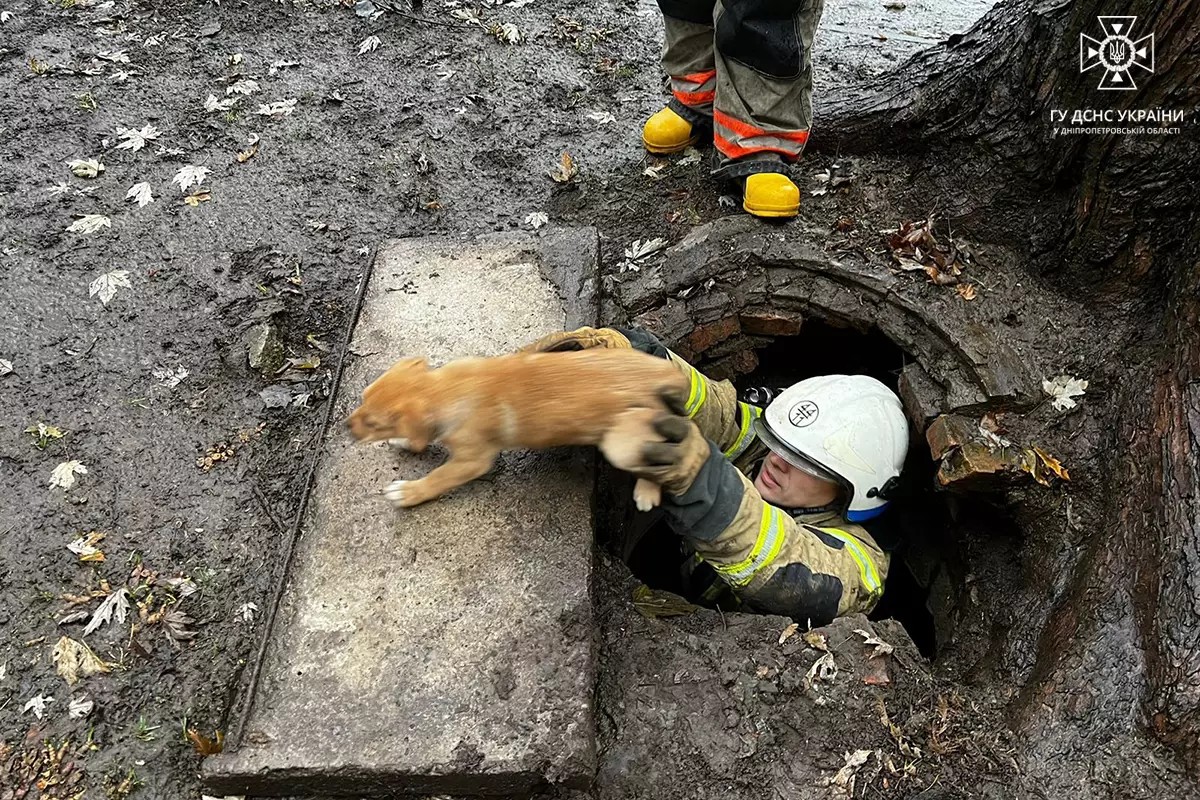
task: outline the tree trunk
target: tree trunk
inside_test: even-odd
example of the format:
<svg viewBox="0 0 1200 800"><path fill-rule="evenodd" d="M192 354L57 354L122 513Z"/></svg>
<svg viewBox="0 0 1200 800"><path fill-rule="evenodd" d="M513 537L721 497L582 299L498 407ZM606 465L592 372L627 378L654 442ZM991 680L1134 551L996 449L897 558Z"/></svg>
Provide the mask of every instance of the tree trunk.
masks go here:
<svg viewBox="0 0 1200 800"><path fill-rule="evenodd" d="M1012 719L1029 734L1029 752L1047 758L1149 731L1180 755L1193 777L1200 775L1200 209L1200 0L1068 2L1064 0L1014 0L996 7L970 31L915 56L879 87L833 96L819 111L813 146L845 153L900 147L917 159L922 198L937 192L949 199L948 217L980 239L1003 239L1028 253L1031 266L1051 287L1123 310L1129 323L1127 375L1113 410L1107 513L1075 563L1069 587L1036 642L1023 643L1038 653L1035 670L1010 707ZM1102 39L1099 15L1135 17L1131 39L1154 35L1154 71L1130 67L1136 90L1098 90L1104 65L1080 72L1080 34ZM1120 118L1121 113L1160 110L1184 114L1163 127L1179 128L1177 133L1062 133L1069 127L1139 127ZM1100 119L1089 125L1071 125L1076 112ZM1055 552L1032 552L1030 560L1056 562Z"/></svg>
<svg viewBox="0 0 1200 800"><path fill-rule="evenodd" d="M961 166L951 171L931 159L929 178L951 197L950 215L993 236L1006 230L1011 242L1032 245L1035 253L1064 255L1064 264L1049 258L1059 286L1096 286L1107 281L1107 297L1120 302L1130 285L1164 280L1158 268L1165 256L1195 238L1200 143L1196 118L1200 97L1200 0L1070 2L1066 0L1014 0L998 5L968 32L916 55L883 84L867 91L844 88L819 107L813 146L847 153L875 149L880 142L921 155L951 156ZM1132 66L1129 71L1138 89L1129 91L1098 90L1102 66L1080 72L1080 35L1103 38L1100 15L1133 16L1132 39L1154 34L1154 73ZM1163 125L1181 129L1177 135L1066 135L1075 112L1108 112L1114 121L1119 113L1160 109L1183 112L1183 120ZM1115 127L1102 119L1093 126ZM1024 219L1032 209L1039 219Z"/></svg>

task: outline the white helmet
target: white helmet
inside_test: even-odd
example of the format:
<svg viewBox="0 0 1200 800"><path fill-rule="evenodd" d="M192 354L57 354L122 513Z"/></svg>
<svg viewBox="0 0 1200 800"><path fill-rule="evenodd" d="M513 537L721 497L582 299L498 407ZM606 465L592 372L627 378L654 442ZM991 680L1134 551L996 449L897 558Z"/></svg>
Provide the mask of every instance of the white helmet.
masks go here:
<svg viewBox="0 0 1200 800"><path fill-rule="evenodd" d="M806 379L784 390L755 421L755 431L762 442L790 464L814 476L837 483L849 490L849 500L846 516L849 521L863 521L880 514L887 506L886 494L903 468L908 446L908 425L899 398L880 381L865 375L830 375Z"/></svg>

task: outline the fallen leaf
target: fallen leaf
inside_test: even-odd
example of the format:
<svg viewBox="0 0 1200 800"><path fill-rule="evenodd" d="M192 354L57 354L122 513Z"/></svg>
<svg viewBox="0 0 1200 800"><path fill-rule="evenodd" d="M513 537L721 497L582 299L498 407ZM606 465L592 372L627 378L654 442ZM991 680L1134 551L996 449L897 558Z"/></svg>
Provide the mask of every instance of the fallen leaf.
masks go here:
<svg viewBox="0 0 1200 800"><path fill-rule="evenodd" d="M52 697L39 695L30 699L23 707L22 712L26 713L32 710L35 715L38 719L42 719L46 706L54 701Z"/></svg>
<svg viewBox="0 0 1200 800"><path fill-rule="evenodd" d="M59 439L66 434L56 426L46 424L40 421L36 425L32 425L26 428L23 432L33 435L37 441L37 445L39 449L44 449L48 444L50 440Z"/></svg>
<svg viewBox="0 0 1200 800"><path fill-rule="evenodd" d="M547 224L549 219L548 214L541 212L532 212L524 218L525 223L535 230L540 228Z"/></svg>
<svg viewBox="0 0 1200 800"><path fill-rule="evenodd" d="M1040 448L1036 446L1032 448L1044 465L1059 478L1065 481L1070 481L1069 471L1062 465L1060 461Z"/></svg>
<svg viewBox="0 0 1200 800"><path fill-rule="evenodd" d="M89 646L63 635L55 645L52 652L52 660L55 664L58 673L71 687L81 678L110 672L113 665L99 658Z"/></svg>
<svg viewBox="0 0 1200 800"><path fill-rule="evenodd" d="M78 177L85 178L95 178L101 173L105 171L104 165L95 159L79 159L66 162L71 172Z"/></svg>
<svg viewBox="0 0 1200 800"><path fill-rule="evenodd" d="M615 116L609 112L594 112L586 114L586 117L591 120L602 126L615 122L616 120Z"/></svg>
<svg viewBox="0 0 1200 800"><path fill-rule="evenodd" d="M253 79L243 78L226 87L226 95L234 94L249 95L259 90L259 83Z"/></svg>
<svg viewBox="0 0 1200 800"><path fill-rule="evenodd" d="M663 176L662 173L669 164L661 163L645 168L642 174L654 180L661 180Z"/></svg>
<svg viewBox="0 0 1200 800"><path fill-rule="evenodd" d="M885 642L872 633L862 629L855 629L854 633L864 637L864 646L873 646L875 648L870 657L875 658L891 654L894 650L893 646Z"/></svg>
<svg viewBox="0 0 1200 800"><path fill-rule="evenodd" d="M866 762L873 752L869 750L857 750L853 753L844 753L845 764L837 773L826 781L826 785L840 788L840 795L849 798L854 796L855 775Z"/></svg>
<svg viewBox="0 0 1200 800"><path fill-rule="evenodd" d="M218 100L215 95L210 94L206 99L204 103L204 110L210 113L220 111L227 111L232 109L239 101L241 97L232 97L225 99Z"/></svg>
<svg viewBox="0 0 1200 800"><path fill-rule="evenodd" d="M49 483L52 488L62 488L65 492L74 486L76 474L87 474L88 470L84 464L76 460L70 460L57 465L52 472Z"/></svg>
<svg viewBox="0 0 1200 800"><path fill-rule="evenodd" d="M200 203L212 200L210 191L200 189L184 197L181 202L192 207L197 207Z"/></svg>
<svg viewBox="0 0 1200 800"><path fill-rule="evenodd" d="M825 636L817 631L809 630L803 634L804 641L811 647L820 651L828 652L827 640Z"/></svg>
<svg viewBox="0 0 1200 800"><path fill-rule="evenodd" d="M259 115L272 117L285 116L292 114L299 100L293 98L277 101L273 103L260 105L255 113Z"/></svg>
<svg viewBox="0 0 1200 800"><path fill-rule="evenodd" d="M632 600L634 607L642 616L653 619L691 614L698 610L697 606L688 602L681 597L670 592L651 589L643 584L634 589Z"/></svg>
<svg viewBox="0 0 1200 800"><path fill-rule="evenodd" d="M214 738L210 739L202 734L197 730L193 728L188 728L186 734L196 752L205 757L223 752L224 733L219 730L215 732Z"/></svg>
<svg viewBox="0 0 1200 800"><path fill-rule="evenodd" d="M812 666L809 670L806 676L806 683L810 686L817 681L833 682L838 673L838 668L831 652L825 652Z"/></svg>
<svg viewBox="0 0 1200 800"><path fill-rule="evenodd" d="M182 611L175 609L166 614L163 620L168 640L175 644L181 641L190 641L198 634L190 626L196 621Z"/></svg>
<svg viewBox="0 0 1200 800"><path fill-rule="evenodd" d="M68 711L70 719L80 719L85 717L90 714L94 707L94 702L85 695L72 699Z"/></svg>
<svg viewBox="0 0 1200 800"><path fill-rule="evenodd" d="M236 158L239 163L244 163L257 154L259 147L258 138L251 142L249 148L237 152Z"/></svg>
<svg viewBox="0 0 1200 800"><path fill-rule="evenodd" d="M1083 396L1088 386L1088 381L1065 375L1061 375L1051 380L1043 380L1042 386L1045 393L1054 399L1052 406L1058 410L1068 410L1077 406L1073 398Z"/></svg>
<svg viewBox="0 0 1200 800"><path fill-rule="evenodd" d="M162 366L152 370L152 376L158 380L165 386L169 388L173 388L177 386L190 375L189 371L178 364L174 370L168 366Z"/></svg>
<svg viewBox="0 0 1200 800"><path fill-rule="evenodd" d="M105 560L105 555L97 546L106 536L105 532L92 532L84 536L80 536L66 546L69 551L78 555L81 562L101 562Z"/></svg>
<svg viewBox="0 0 1200 800"><path fill-rule="evenodd" d="M156 579L156 584L165 587L182 598L190 596L194 594L198 591L198 587L190 578L182 577L166 577Z"/></svg>
<svg viewBox="0 0 1200 800"><path fill-rule="evenodd" d="M117 149L129 149L134 152L143 148L147 142L158 138L161 134L154 126L147 124L141 130L117 128L118 137L124 140L117 145Z"/></svg>
<svg viewBox="0 0 1200 800"><path fill-rule="evenodd" d="M702 159L701 153L695 147L689 147L684 151L684 155L675 162L677 166L688 166L699 163Z"/></svg>
<svg viewBox="0 0 1200 800"><path fill-rule="evenodd" d="M176 173L171 182L178 185L181 191L186 191L191 185L200 185L211 172L207 167L196 165L185 165Z"/></svg>
<svg viewBox="0 0 1200 800"><path fill-rule="evenodd" d="M140 207L144 207L154 201L150 184L146 182L139 182L131 187L127 192L125 198L134 200Z"/></svg>
<svg viewBox="0 0 1200 800"><path fill-rule="evenodd" d="M796 623L792 623L785 628L781 633L778 640L778 644L782 645L789 639L793 637L797 632L800 626Z"/></svg>
<svg viewBox="0 0 1200 800"><path fill-rule="evenodd" d="M103 625L109 623L115 617L118 624L124 622L129 609L128 590L122 586L110 593L93 614L91 619L83 632L83 637L88 635Z"/></svg>
<svg viewBox="0 0 1200 800"><path fill-rule="evenodd" d="M0 359L0 376L4 376L13 372L13 364L11 361L4 359Z"/></svg>
<svg viewBox="0 0 1200 800"><path fill-rule="evenodd" d="M976 290L974 284L959 283L956 288L958 294L966 301L973 301L976 297Z"/></svg>
<svg viewBox="0 0 1200 800"><path fill-rule="evenodd" d="M578 176L578 169L570 155L564 151L561 155L560 161L549 174L554 181L560 183L570 183Z"/></svg>
<svg viewBox="0 0 1200 800"><path fill-rule="evenodd" d="M126 64L130 63L130 59L124 50L119 50L115 51L102 51L97 53L95 58L115 63L122 63Z"/></svg>
<svg viewBox="0 0 1200 800"><path fill-rule="evenodd" d="M381 45L381 41L379 37L375 35L370 35L359 44L358 55L363 55L369 52L373 52Z"/></svg>
<svg viewBox="0 0 1200 800"><path fill-rule="evenodd" d="M132 289L128 270L114 270L103 274L94 279L89 286L89 297L99 296L105 306L113 299L120 288Z"/></svg>
<svg viewBox="0 0 1200 800"><path fill-rule="evenodd" d="M509 23L503 23L492 26L488 31L501 42L509 44L517 44L523 39L516 25Z"/></svg>
<svg viewBox="0 0 1200 800"><path fill-rule="evenodd" d="M241 604L236 612L236 616L245 622L252 622L259 610L258 605L252 602Z"/></svg>
<svg viewBox="0 0 1200 800"><path fill-rule="evenodd" d="M111 227L111 220L108 216L97 214L91 214L82 216L69 226L66 230L74 233L93 234L104 228Z"/></svg>

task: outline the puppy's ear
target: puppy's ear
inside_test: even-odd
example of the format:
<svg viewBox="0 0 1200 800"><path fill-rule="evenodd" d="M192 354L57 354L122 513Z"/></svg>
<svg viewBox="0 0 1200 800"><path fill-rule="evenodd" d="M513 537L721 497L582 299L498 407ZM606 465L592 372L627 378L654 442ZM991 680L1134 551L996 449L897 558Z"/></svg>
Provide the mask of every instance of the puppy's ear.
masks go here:
<svg viewBox="0 0 1200 800"><path fill-rule="evenodd" d="M388 371L404 371L417 370L426 371L429 369L427 361L424 357L409 357L399 361Z"/></svg>
<svg viewBox="0 0 1200 800"><path fill-rule="evenodd" d="M425 358L421 357L411 357L399 360L364 389L363 396L365 398L387 384L392 380L415 371L428 371L429 367Z"/></svg>

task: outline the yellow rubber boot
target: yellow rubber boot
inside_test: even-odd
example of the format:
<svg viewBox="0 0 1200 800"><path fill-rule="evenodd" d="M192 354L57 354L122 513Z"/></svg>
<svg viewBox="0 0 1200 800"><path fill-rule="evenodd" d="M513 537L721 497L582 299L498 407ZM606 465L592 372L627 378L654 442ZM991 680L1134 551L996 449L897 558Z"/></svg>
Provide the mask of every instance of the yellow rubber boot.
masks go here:
<svg viewBox="0 0 1200 800"><path fill-rule="evenodd" d="M645 124L643 130L643 143L646 150L653 154L661 155L679 152L696 143L698 139L691 124L669 107L665 107L650 117Z"/></svg>
<svg viewBox="0 0 1200 800"><path fill-rule="evenodd" d="M769 218L784 218L793 217L798 214L800 199L799 189L788 177L778 173L756 173L747 177L745 182L743 206L744 210L755 216Z"/></svg>

